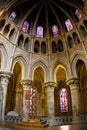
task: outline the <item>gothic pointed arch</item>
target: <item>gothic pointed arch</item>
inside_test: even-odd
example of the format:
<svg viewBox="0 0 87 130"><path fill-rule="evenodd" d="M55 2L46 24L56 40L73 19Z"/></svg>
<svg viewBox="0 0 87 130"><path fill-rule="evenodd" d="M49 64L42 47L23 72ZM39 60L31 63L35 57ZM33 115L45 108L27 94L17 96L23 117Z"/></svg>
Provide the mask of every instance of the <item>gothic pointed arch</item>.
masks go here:
<svg viewBox="0 0 87 130"><path fill-rule="evenodd" d="M51 68L52 66L52 72L51 70L52 75L52 79L56 81L56 73L58 65L59 66L63 66L61 67L65 68L66 74L66 79L69 79L67 78L71 76L71 72L69 71L70 67L69 64L66 59L62 59L58 57L58 58L51 63L52 64Z"/></svg>
<svg viewBox="0 0 87 130"><path fill-rule="evenodd" d="M87 104L86 106L87 102L86 98L87 92L87 71L84 61L83 61L79 59L78 59L76 63L76 68L78 79L79 77L80 84L78 90L79 88L79 103L80 101L79 106L79 112L82 113L86 113L87 111Z"/></svg>
<svg viewBox="0 0 87 130"><path fill-rule="evenodd" d="M6 70L8 68L10 68L9 62L10 64L9 55L10 54L8 54L6 46L3 45L3 43L0 44L1 57L1 67L2 71L4 67L6 69L3 70Z"/></svg>
<svg viewBox="0 0 87 130"><path fill-rule="evenodd" d="M40 104L38 105L37 106L37 116L42 116L43 113L42 108L43 107L44 109L43 100L42 98L44 94L44 86L43 88L44 80L44 71L42 67L41 66L37 66L37 67L34 71L34 84L37 90L37 104ZM39 98L38 99L38 97L39 97Z"/></svg>
<svg viewBox="0 0 87 130"><path fill-rule="evenodd" d="M45 83L49 78L49 70L47 66L47 64L45 60L41 58L42 59L34 61L30 69L30 71L29 75L33 81L34 74L34 70L39 66L41 66L43 68L44 72L44 78L45 76L44 81ZM32 74L32 78L31 76ZM48 75L48 76L47 77L47 75Z"/></svg>
<svg viewBox="0 0 87 130"><path fill-rule="evenodd" d="M14 66L13 70L13 74L8 85L7 96L6 100L7 98L6 105L6 109L5 113L8 113L10 111L14 111L18 113L18 114L22 114L22 104L23 98L22 100L23 91L22 84L21 86L20 82L22 79L22 66L20 61L18 61ZM19 108L20 104L21 106L19 110ZM18 100L19 98L19 102Z"/></svg>
<svg viewBox="0 0 87 130"><path fill-rule="evenodd" d="M21 55L16 55L13 60L11 68L12 73L13 72L14 67L17 62L19 62L22 68L22 79L26 78L27 75L28 77L28 68L27 57L26 59L23 55L19 56Z"/></svg>
<svg viewBox="0 0 87 130"><path fill-rule="evenodd" d="M76 66L76 64L78 60L82 60L84 62L86 69L87 67L87 60L82 53L77 54L77 52L75 52L72 57L71 60L72 65L71 63L71 69L73 70L72 73L74 77L77 77Z"/></svg>
<svg viewBox="0 0 87 130"><path fill-rule="evenodd" d="M68 85L67 85L65 81L61 80L57 83L57 87L55 89L54 93L55 97L54 95L55 99L55 114L56 116L60 115L60 116L64 115L62 116L66 115L64 116L72 114L72 109L71 96L70 89Z"/></svg>
<svg viewBox="0 0 87 130"><path fill-rule="evenodd" d="M44 71L42 67L41 66L37 66L37 67L34 71L34 81L36 88L37 86L37 91L38 93L42 93L42 86L44 82Z"/></svg>

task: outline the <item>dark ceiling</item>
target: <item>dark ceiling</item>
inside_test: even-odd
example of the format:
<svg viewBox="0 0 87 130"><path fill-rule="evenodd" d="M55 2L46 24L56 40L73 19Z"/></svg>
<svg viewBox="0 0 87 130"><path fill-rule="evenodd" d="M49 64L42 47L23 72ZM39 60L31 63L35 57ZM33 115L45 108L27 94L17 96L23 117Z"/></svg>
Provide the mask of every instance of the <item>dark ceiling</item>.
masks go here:
<svg viewBox="0 0 87 130"><path fill-rule="evenodd" d="M44 27L45 33L51 34L50 33L50 32L52 25L58 25L59 29L61 33L65 31L66 31L65 24L65 20L69 18L71 21L73 25L77 22L78 22L78 20L75 14L75 9L79 9L80 12L83 13L84 1L82 0L0 0L0 4L2 8L4 6L9 10L8 12L8 16L13 10L16 11L18 19L16 20L16 24L20 26L22 26L23 22L26 20L28 21L30 26L35 28L36 26L40 25Z"/></svg>

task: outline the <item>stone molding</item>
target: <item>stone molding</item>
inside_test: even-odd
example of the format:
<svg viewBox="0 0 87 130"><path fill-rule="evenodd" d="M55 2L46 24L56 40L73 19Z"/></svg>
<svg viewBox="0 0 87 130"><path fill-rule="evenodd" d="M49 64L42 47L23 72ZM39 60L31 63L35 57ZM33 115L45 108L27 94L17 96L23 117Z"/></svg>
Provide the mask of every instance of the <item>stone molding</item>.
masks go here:
<svg viewBox="0 0 87 130"><path fill-rule="evenodd" d="M8 72L0 71L0 82L1 84L5 83L3 84L8 84L9 80L10 76L11 78L12 73L10 72Z"/></svg>
<svg viewBox="0 0 87 130"><path fill-rule="evenodd" d="M43 86L51 88L55 88L57 85L54 81L50 81L43 84L45 85Z"/></svg>
<svg viewBox="0 0 87 130"><path fill-rule="evenodd" d="M79 79L77 78L72 78L68 80L67 83L68 85L75 84L79 84Z"/></svg>
<svg viewBox="0 0 87 130"><path fill-rule="evenodd" d="M24 79L26 80L22 80L21 83L23 86L24 90L29 90L29 86L32 85L33 87L33 83L32 80Z"/></svg>

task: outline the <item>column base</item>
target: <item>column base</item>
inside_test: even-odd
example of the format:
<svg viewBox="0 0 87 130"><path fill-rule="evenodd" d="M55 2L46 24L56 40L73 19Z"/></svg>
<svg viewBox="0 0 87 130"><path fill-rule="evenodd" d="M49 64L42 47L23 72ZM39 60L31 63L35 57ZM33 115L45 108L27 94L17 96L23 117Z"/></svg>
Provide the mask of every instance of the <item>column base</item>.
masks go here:
<svg viewBox="0 0 87 130"><path fill-rule="evenodd" d="M44 128L49 126L45 121L41 121L37 119L31 119L26 121L22 120L24 121L18 123L17 126L29 127L30 129L30 127L33 128L37 127L38 128Z"/></svg>
<svg viewBox="0 0 87 130"><path fill-rule="evenodd" d="M47 122L49 122L49 126L53 126L55 121L54 122L54 117L50 117L49 121Z"/></svg>
<svg viewBox="0 0 87 130"><path fill-rule="evenodd" d="M80 122L80 118L78 116L74 116L72 120L72 124L79 124Z"/></svg>

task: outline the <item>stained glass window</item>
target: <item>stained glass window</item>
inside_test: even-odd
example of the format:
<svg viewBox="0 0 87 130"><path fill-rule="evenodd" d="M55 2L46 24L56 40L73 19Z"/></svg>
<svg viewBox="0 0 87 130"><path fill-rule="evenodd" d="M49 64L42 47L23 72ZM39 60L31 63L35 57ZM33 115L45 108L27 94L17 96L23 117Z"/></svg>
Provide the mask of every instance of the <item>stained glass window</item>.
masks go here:
<svg viewBox="0 0 87 130"><path fill-rule="evenodd" d="M29 115L32 116L36 116L36 89L32 87L31 87L29 91Z"/></svg>
<svg viewBox="0 0 87 130"><path fill-rule="evenodd" d="M26 100L23 100L23 103L26 109L26 112L30 115L28 116L35 117L36 115L36 88L35 88L31 86L29 90L24 90L24 99Z"/></svg>
<svg viewBox="0 0 87 130"><path fill-rule="evenodd" d="M79 20L80 20L82 16L78 9L76 9L75 12L76 15Z"/></svg>
<svg viewBox="0 0 87 130"><path fill-rule="evenodd" d="M23 27L22 28L24 32L28 32L29 26L29 24L26 20L23 24Z"/></svg>
<svg viewBox="0 0 87 130"><path fill-rule="evenodd" d="M43 27L42 26L38 26L37 28L37 32L36 37L43 37Z"/></svg>
<svg viewBox="0 0 87 130"><path fill-rule="evenodd" d="M9 19L12 21L14 21L16 17L16 12L14 11L10 14Z"/></svg>
<svg viewBox="0 0 87 130"><path fill-rule="evenodd" d="M65 22L65 24L68 32L69 31L73 29L73 26L70 19L67 19Z"/></svg>
<svg viewBox="0 0 87 130"><path fill-rule="evenodd" d="M59 97L60 111L63 112L68 112L68 96L67 89L65 88L61 88L59 91Z"/></svg>
<svg viewBox="0 0 87 130"><path fill-rule="evenodd" d="M53 25L52 28L53 37L59 36L58 26L57 25Z"/></svg>

